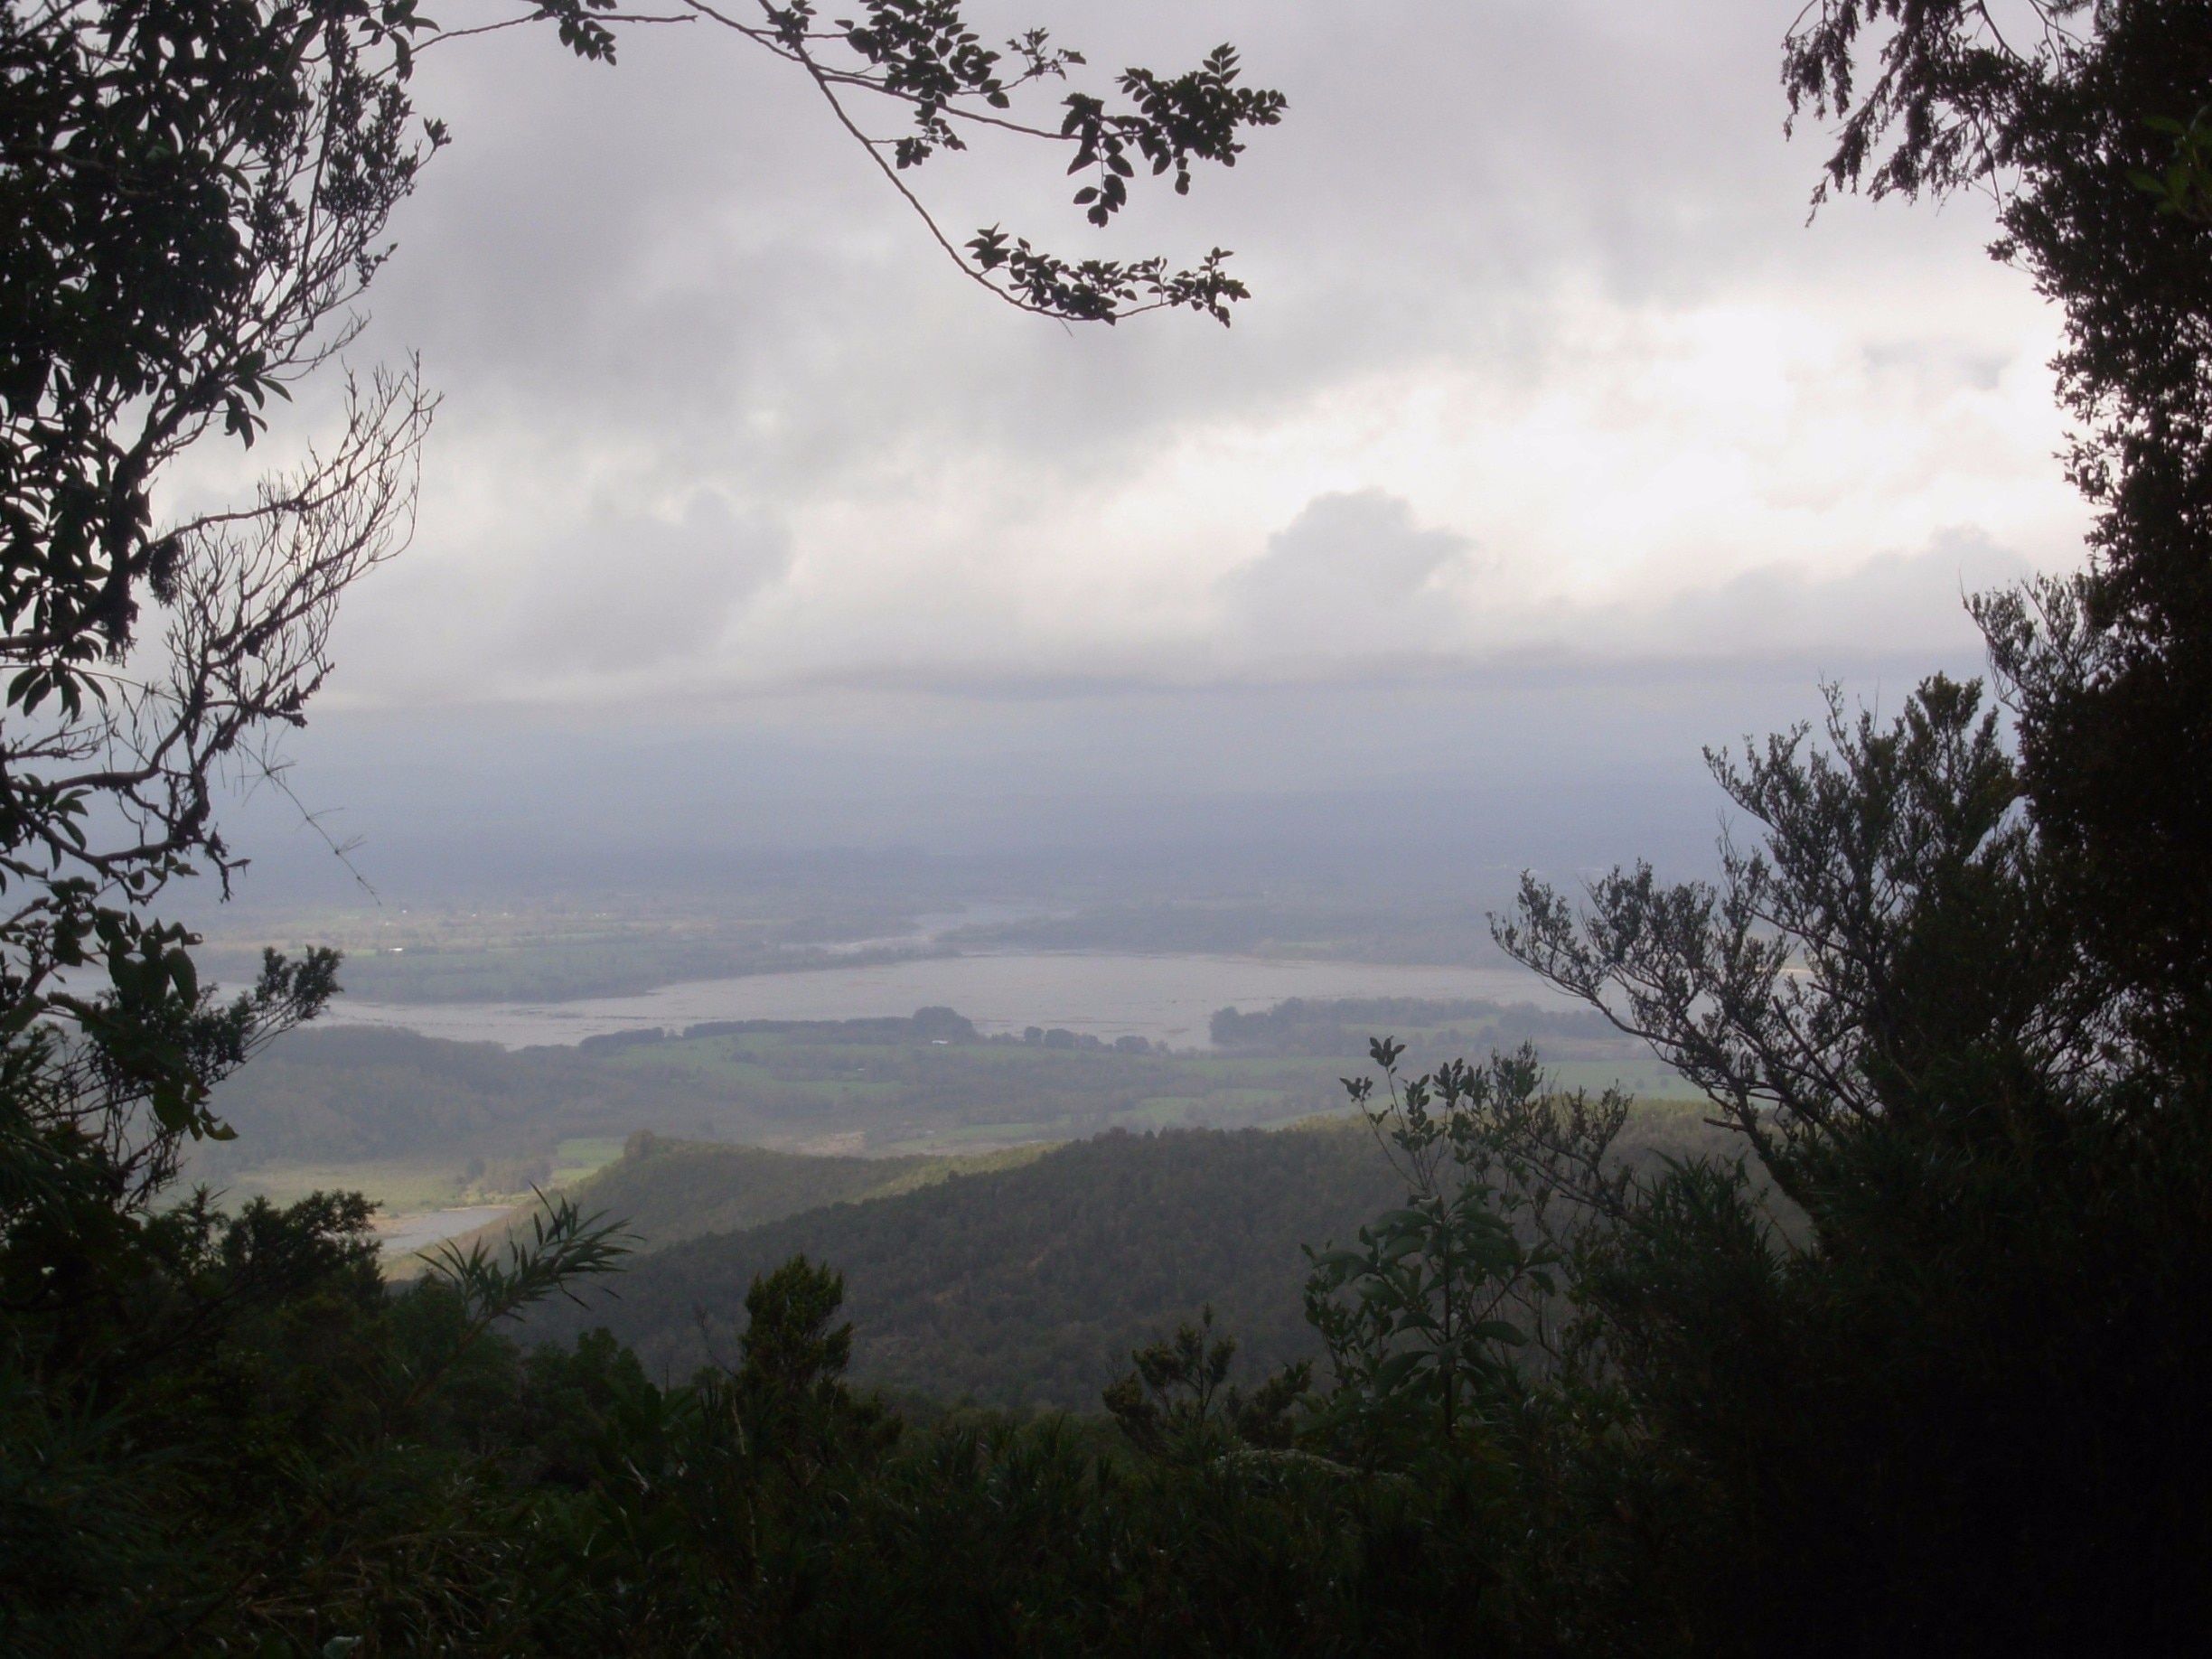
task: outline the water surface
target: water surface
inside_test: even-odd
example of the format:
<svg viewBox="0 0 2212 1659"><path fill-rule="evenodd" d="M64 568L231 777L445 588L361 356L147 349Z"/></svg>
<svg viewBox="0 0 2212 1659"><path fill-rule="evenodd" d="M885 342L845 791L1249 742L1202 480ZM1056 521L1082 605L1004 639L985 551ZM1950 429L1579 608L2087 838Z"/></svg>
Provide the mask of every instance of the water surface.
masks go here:
<svg viewBox="0 0 2212 1659"><path fill-rule="evenodd" d="M388 1262L396 1261L443 1241L483 1227L510 1213L511 1205L477 1205L380 1218L375 1229Z"/></svg>
<svg viewBox="0 0 2212 1659"><path fill-rule="evenodd" d="M1251 1011L1287 998L1403 998L1527 1002L1551 1008L1573 1005L1518 967L1436 967L1270 961L1229 957L1067 953L1011 953L932 958L847 969L831 968L677 984L642 994L562 1002L406 1005L340 998L327 1023L402 1026L446 1039L497 1042L508 1047L575 1044L588 1036L620 1031L736 1019L818 1020L908 1016L923 1006L948 1006L971 1019L985 1035L1058 1026L1106 1039L1131 1034L1179 1047L1206 1047L1210 1015L1225 1006Z"/></svg>

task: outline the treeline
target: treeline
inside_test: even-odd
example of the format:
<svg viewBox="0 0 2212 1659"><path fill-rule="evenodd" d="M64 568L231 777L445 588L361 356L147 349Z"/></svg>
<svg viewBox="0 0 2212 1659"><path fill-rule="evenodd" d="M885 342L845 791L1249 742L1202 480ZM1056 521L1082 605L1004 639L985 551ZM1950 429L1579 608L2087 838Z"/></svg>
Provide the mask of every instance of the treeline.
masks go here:
<svg viewBox="0 0 2212 1659"><path fill-rule="evenodd" d="M822 1045L874 1045L923 1043L974 1043L981 1040L972 1022L948 1007L927 1007L909 1017L885 1017L813 1021L757 1019L698 1022L678 1030L645 1027L585 1037L576 1045L579 1054L599 1058L665 1043L695 1043L717 1038L794 1037Z"/></svg>

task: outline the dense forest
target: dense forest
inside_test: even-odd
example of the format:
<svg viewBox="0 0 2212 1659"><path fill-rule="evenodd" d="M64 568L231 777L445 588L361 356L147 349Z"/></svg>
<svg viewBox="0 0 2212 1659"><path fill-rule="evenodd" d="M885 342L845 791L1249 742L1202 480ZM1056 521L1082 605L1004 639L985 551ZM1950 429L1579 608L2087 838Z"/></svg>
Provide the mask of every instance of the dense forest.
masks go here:
<svg viewBox="0 0 2212 1659"><path fill-rule="evenodd" d="M1741 827L1703 883L1624 864L1570 896L1528 877L1495 942L1656 1054L1703 1097L1694 1120L1561 1082L1530 1045L1449 1056L1369 1034L1363 1064L1335 1057L1354 1018L1306 1008L1223 1024L1261 1053L1194 1064L1342 1071L1345 1123L1276 1133L1108 1133L1041 1157L644 1249L568 1197L392 1285L357 1194L227 1206L182 1177L188 1151L254 1133L257 1054L329 1006L337 953L267 954L248 990L218 998L160 895L189 869L237 878L211 780L323 687L336 598L404 541L432 398L411 371L353 380L340 441L237 509L168 526L155 488L194 443L250 440L286 387L325 366L444 128L419 125L413 52L436 28L405 0L1 7L0 546L7 681L0 780L0 1647L12 1654L1105 1654L1948 1655L2197 1652L2212 1613L2204 1382L2212 1364L2212 3L2037 0L2020 33L1966 0L1817 0L1786 24L1790 108L1832 131L1822 194L1993 195L2003 258L2056 307L2068 470L2094 519L2081 572L1978 596L1991 681L1931 677L1879 718L1833 691L1828 722L1709 759ZM947 5L879 4L848 20L673 8L768 52L831 100L866 93L914 117L886 173L955 152L947 110L994 112L1087 66L1036 32L995 52ZM735 1031L636 1043L573 1060L637 1079L758 1073L768 1105L833 1098L957 1121L951 1064L1004 1067L1008 1101L1060 1064L1087 1065L1103 1116L1181 1062L1150 1053ZM1283 113L1224 47L1176 77L1135 69L1008 138L1074 155L1076 207L1105 225L1148 175L1179 191ZM1222 262L1068 260L996 229L943 252L1004 301L1073 323L1180 307L1223 320L1245 291ZM443 1059L485 1073L398 1118L395 1135L495 1126L533 1095L489 1055ZM596 0L548 0L510 17L603 64L639 19ZM157 679L122 696L112 671L160 618ZM641 1139L619 1178L651 1182L699 1153ZM571 1306L630 1282L638 1348L592 1324L633 1315ZM379 1134L319 1102L301 1135Z"/></svg>
<svg viewBox="0 0 2212 1659"><path fill-rule="evenodd" d="M1269 1371L1322 1352L1303 1309L1308 1265L1300 1247L1345 1242L1404 1195L1399 1177L1363 1122L1340 1117L1279 1130L1116 1132L993 1167L936 1168L919 1160L877 1175L874 1159L783 1159L747 1184L726 1169L776 1157L742 1149L645 1141L575 1192L576 1204L610 1215L650 1217L646 1256L570 1303L542 1305L520 1326L526 1342L605 1327L636 1353L651 1375L680 1379L736 1352L750 1284L794 1255L834 1262L845 1279L853 1382L912 1396L1006 1407L1095 1411L1101 1389L1127 1367L1128 1354L1212 1310L1251 1363ZM1655 1108L1638 1112L1617 1143L1624 1158L1690 1157L1723 1150L1726 1139L1691 1110ZM786 1214L752 1226L739 1205L767 1200ZM810 1188L822 1195L803 1205L786 1197Z"/></svg>
<svg viewBox="0 0 2212 1659"><path fill-rule="evenodd" d="M1100 1391L1125 1369L1129 1352L1195 1317L1208 1300L1252 1359L1268 1367L1319 1352L1302 1314L1303 1243L1346 1237L1403 1195L1362 1126L1328 1131L1118 1133L1068 1146L1016 1169L957 1176L899 1196L811 1211L739 1233L690 1240L634 1262L604 1295L584 1290L584 1307L547 1307L524 1327L564 1337L602 1324L635 1352L652 1376L680 1378L736 1350L749 1284L794 1255L834 1263L845 1278L854 1380L908 1392L1003 1406L1096 1411Z"/></svg>

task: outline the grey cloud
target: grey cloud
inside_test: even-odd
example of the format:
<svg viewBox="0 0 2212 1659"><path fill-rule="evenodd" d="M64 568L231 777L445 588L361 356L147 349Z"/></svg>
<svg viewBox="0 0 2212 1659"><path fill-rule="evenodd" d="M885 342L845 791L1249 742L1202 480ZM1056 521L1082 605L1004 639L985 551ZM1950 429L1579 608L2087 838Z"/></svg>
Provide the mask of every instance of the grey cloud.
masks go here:
<svg viewBox="0 0 2212 1659"><path fill-rule="evenodd" d="M564 833L626 880L657 836L716 859L727 846L1217 844L1242 860L1272 838L1401 834L1349 861L1389 871L1414 833L1378 801L1426 802L1418 837L1457 862L1553 866L1707 843L1713 805L1697 745L1816 713L1819 674L1865 686L1981 661L1959 595L2024 571L2020 557L1966 530L1823 577L1782 564L1701 586L1687 560L1650 571L1638 600L1541 605L1476 587L1516 552L1504 522L1450 510L1483 543L1422 520L1402 496L1302 476L1239 523L1258 558L1117 635L1037 625L1098 599L1025 594L1017 576L1054 563L1054 526L1097 511L1186 438L1243 421L1228 447L1264 441L1270 423L1468 366L1508 401L1621 348L1583 314L1769 301L1814 327L1882 316L1866 366L1914 391L1993 386L2020 361L1948 342L1938 295L2005 291L1979 251L1987 214L1837 204L1804 228L1819 142L1783 143L1774 69L1782 13L1764 0L1410 0L1393 7L1026 0L1010 16L1045 19L1105 72L1131 61L1168 68L1233 38L1254 80L1289 90L1291 117L1186 201L1148 196L1116 238L1092 238L1068 211L1056 166L978 151L918 179L956 237L993 220L1080 255L1233 248L1257 296L1229 332L1186 316L1074 333L1005 311L961 278L784 68L698 31L638 32L614 70L578 65L528 31L427 53L417 85L457 135L401 220L369 344L391 358L416 345L447 398L433 444L419 549L350 601L338 693L371 693L351 714L324 706L299 746L305 798L354 808L374 858L468 859L504 882ZM885 568L856 539L902 527L894 513L803 541L808 595L789 674L760 697L716 688L713 646L773 605L811 509L908 499L971 499L979 529L1017 519L1037 551L1027 566L960 563L888 619L862 602Z"/></svg>
<svg viewBox="0 0 2212 1659"><path fill-rule="evenodd" d="M2032 563L1971 526L1944 531L1917 553L1882 553L1846 571L1821 576L1783 562L1757 567L1724 581L1631 600L1478 603L1476 544L1457 531L1418 526L1408 502L1378 490L1317 497L1257 559L1232 572L1219 586L1231 634L1272 680L1286 668L1332 662L1366 676L1471 672L1537 685L1563 671L1589 676L1593 685L1673 663L1768 665L1813 680L1851 668L1918 661L1957 668L1978 660L1982 643L1964 604L1969 595L2015 584L2035 574Z"/></svg>
<svg viewBox="0 0 2212 1659"><path fill-rule="evenodd" d="M1215 643L1227 675L1305 663L1581 648L1598 634L1634 655L1671 648L1665 638L1820 640L1825 600L1777 574L1711 596L1562 618L1486 598L1476 615L1468 544L1374 492L1311 501L1250 567L1115 630L1039 625L1065 613L1023 588L1054 557L1054 526L1092 512L1181 445L1241 420L1249 436L1437 368L1467 368L1507 404L1615 348L1575 332L1585 298L1655 305L1818 289L1917 295L1986 264L1956 259L1982 233L1971 203L1939 219L1842 205L1808 234L1802 212L1818 148L1783 144L1773 78L1776 20L1763 0L1710 0L1658 11L1617 0L1473 5L1421 0L1391 10L1080 0L1051 21L1098 64L1179 61L1228 37L1243 47L1251 78L1290 91L1291 119L1185 201L1148 197L1120 242L1093 239L1068 211L1056 167L979 150L919 178L951 230L997 217L1071 251L1234 248L1259 296L1229 332L1186 316L1073 333L1007 312L960 278L784 68L703 30L636 32L616 70L579 66L534 35L499 36L426 55L420 87L457 133L399 226L401 254L378 285L375 342L388 354L417 342L447 398L435 440L418 558L389 576L347 628L351 664L389 669L371 698L567 697L581 678L688 663L685 686L712 688L707 647L792 558L775 526L793 525L807 563L807 608L784 638L792 682L890 662L919 681L1017 683L1041 661L1070 678L1173 676ZM871 610L872 587L913 522L898 513L950 482L975 506L978 560L947 560L941 605ZM760 515L717 531L620 512L543 542L529 511L566 511L574 479L608 501L727 500ZM1285 522L1320 480L1252 506L1240 539ZM989 562L994 523L1034 525L1035 559ZM477 601L505 612L486 651L463 623ZM1455 507L1503 563L1510 532ZM1756 611L1762 594L1789 613L1770 630ZM485 534L509 500L522 511Z"/></svg>
<svg viewBox="0 0 2212 1659"><path fill-rule="evenodd" d="M539 550L530 595L514 620L509 651L535 670L555 675L578 668L603 672L648 669L695 655L714 644L740 606L787 574L792 558L788 538L779 526L760 515L736 516L718 496L695 496L681 517L672 521L639 515L611 516L579 525L567 539Z"/></svg>
<svg viewBox="0 0 2212 1659"><path fill-rule="evenodd" d="M1747 572L1720 586L1679 593L1643 618L1617 608L1597 630L1619 640L1643 634L1653 655L1720 660L1798 660L1811 666L1873 655L1919 653L1942 656L1978 648L1978 636L1964 605L1967 595L2021 581L2034 573L2029 562L1971 528L1947 531L1917 554L1887 553L1840 576L1820 577L1778 564Z"/></svg>
<svg viewBox="0 0 2212 1659"><path fill-rule="evenodd" d="M1490 358L1541 371L1546 310L1570 273L1626 296L1706 293L1769 267L1844 268L1896 257L1894 220L1804 232L1802 207L1818 152L1782 143L1773 78L1774 16L1763 0L1708 0L1663 15L1626 4L1414 5L1379 17L1358 8L1140 5L1075 7L1054 27L1106 65L1121 54L1163 62L1230 37L1243 46L1251 78L1289 89L1292 117L1186 201L1144 200L1123 241L1095 237L1069 212L1056 166L988 146L918 178L951 231L999 217L1073 252L1233 246L1259 295L1229 335L1187 318L1076 335L1003 312L962 282L783 67L701 30L638 32L614 70L567 64L548 42L511 39L465 44L426 69L426 98L455 116L458 138L400 224L402 254L380 286L380 339L426 346L434 375L454 370L448 421L530 427L535 443L591 445L598 423L625 422L669 454L784 494L849 489L856 464L987 448L1069 475L1120 468L1178 422L1298 398L1345 379L1439 354ZM768 432L731 417L764 411L777 417ZM1912 248L1939 240L1916 222Z"/></svg>
<svg viewBox="0 0 2212 1659"><path fill-rule="evenodd" d="M1287 528L1270 537L1264 555L1224 576L1220 590L1229 614L1251 643L1265 654L1285 651L1341 655L1442 643L1452 633L1451 588L1472 571L1473 541L1453 530L1418 526L1409 502L1378 489L1317 496Z"/></svg>
<svg viewBox="0 0 2212 1659"><path fill-rule="evenodd" d="M1236 686L995 701L918 693L792 698L733 722L660 708L605 710L577 722L513 706L343 715L318 721L296 744L295 791L366 847L357 858L370 878L396 895L568 882L636 889L719 869L746 849L900 847L1001 857L1026 848L1087 849L1086 863L1158 851L1207 855L1251 879L1272 867L1388 888L1414 858L1500 900L1526 865L1563 872L1645 852L1680 865L1710 848L1717 802L1699 748L1817 713L1815 688L1795 675L1692 675L1543 685L1356 680L1318 687ZM342 903L344 873L275 798L258 800L236 826L264 894L307 876Z"/></svg>

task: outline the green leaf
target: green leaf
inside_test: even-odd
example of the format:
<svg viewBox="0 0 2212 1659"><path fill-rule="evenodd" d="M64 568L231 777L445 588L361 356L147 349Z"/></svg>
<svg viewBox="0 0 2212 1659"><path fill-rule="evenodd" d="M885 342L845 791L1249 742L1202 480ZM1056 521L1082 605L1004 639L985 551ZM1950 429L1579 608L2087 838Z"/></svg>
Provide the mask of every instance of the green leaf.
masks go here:
<svg viewBox="0 0 2212 1659"><path fill-rule="evenodd" d="M1401 1388L1429 1363L1429 1356L1416 1351L1392 1355L1385 1359L1376 1370L1375 1378L1378 1392L1388 1395Z"/></svg>

